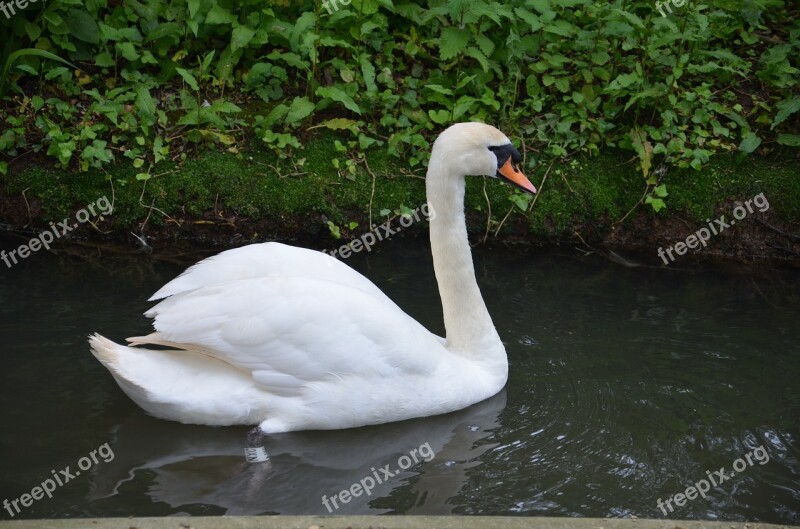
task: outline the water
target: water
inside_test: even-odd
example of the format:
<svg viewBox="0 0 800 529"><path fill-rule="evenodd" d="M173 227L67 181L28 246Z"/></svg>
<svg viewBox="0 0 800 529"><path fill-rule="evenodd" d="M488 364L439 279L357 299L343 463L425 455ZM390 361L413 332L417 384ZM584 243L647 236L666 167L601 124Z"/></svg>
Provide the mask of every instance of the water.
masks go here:
<svg viewBox="0 0 800 529"><path fill-rule="evenodd" d="M85 337L95 330L117 340L149 331L146 298L185 267L104 252L89 260L38 253L10 270L0 265L0 336L4 354L0 390L0 499L14 500L67 467L82 474L26 507L15 518L158 515L327 514L323 501L389 465L393 472L401 462L412 465L333 511L337 514L452 514L621 517L665 517L658 505L723 467L728 475L739 457L741 472L706 494L666 511L669 518L800 523L800 329L800 286L798 272L682 271L621 267L596 257L579 259L571 252L476 248L477 277L509 356L510 378L507 388L493 399L449 415L345 431L283 434L268 439L271 464L247 464L243 452L247 428L214 428L183 425L149 418L130 401L88 350ZM366 274L404 309L435 332L443 332L428 248L423 241L397 240L383 243L377 252L350 258L347 263ZM752 451L763 446L770 461L761 463ZM419 463L403 458L416 449ZM436 454L428 463L418 455Z"/></svg>

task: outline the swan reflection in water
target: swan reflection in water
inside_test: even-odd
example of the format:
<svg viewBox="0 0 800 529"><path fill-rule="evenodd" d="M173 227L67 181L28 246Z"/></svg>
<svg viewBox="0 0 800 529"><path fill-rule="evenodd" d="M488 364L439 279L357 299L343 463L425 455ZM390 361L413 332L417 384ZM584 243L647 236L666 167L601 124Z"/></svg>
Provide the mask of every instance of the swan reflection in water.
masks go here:
<svg viewBox="0 0 800 529"><path fill-rule="evenodd" d="M467 470L480 464L480 455L497 445L486 441L499 424L498 416L505 406L506 396L504 390L493 397L463 410L443 415L347 430L297 432L271 435L265 439L269 462L248 464L244 458L245 427L215 428L185 425L155 419L137 412L111 432L114 461L97 467L90 499L95 500L115 495L139 494L130 482L146 479L150 484L145 493L152 502L162 502L177 510L199 504L219 506L229 515L282 514L376 514L399 511L385 499L397 489L408 485L413 505L401 511L407 514L450 514L455 506L447 501L457 495L468 479ZM322 503L323 494L330 498L375 473L383 479L381 468L388 464L394 476L375 486L370 495L362 494L346 503L337 500L338 507L330 512ZM398 459L416 449L419 462L406 470L399 470ZM423 460L431 451L436 455L429 463ZM427 443L431 450L418 449Z"/></svg>

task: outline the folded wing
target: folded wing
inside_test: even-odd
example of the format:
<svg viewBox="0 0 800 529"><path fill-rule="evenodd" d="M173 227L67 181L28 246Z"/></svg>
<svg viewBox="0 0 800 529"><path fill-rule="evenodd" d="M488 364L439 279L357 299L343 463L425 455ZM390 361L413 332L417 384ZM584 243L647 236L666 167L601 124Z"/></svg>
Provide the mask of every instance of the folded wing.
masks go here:
<svg viewBox="0 0 800 529"><path fill-rule="evenodd" d="M441 340L403 312L366 278L334 259L318 252L299 250L306 254L320 255L321 269L275 263L269 256L283 253L283 248L268 248L230 261L224 253L213 260L203 261L163 288L154 297L170 296L145 313L153 318L156 332L146 337L129 339L134 344L155 343L169 345L212 356L250 373L256 382L272 393L287 396L300 394L307 385L336 378L357 377L361 379L390 380L398 376L426 375L435 371L442 358L432 350L443 350ZM272 263L270 270L256 275L251 268L264 259ZM308 255L303 255L301 261L308 261Z"/></svg>

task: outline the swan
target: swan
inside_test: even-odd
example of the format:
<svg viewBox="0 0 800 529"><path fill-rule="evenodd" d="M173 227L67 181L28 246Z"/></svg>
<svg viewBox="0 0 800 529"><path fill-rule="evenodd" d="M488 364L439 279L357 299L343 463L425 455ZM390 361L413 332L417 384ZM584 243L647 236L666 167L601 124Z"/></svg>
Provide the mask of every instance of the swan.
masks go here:
<svg viewBox="0 0 800 529"><path fill-rule="evenodd" d="M162 300L144 314L153 319L154 333L128 339L129 345L120 345L96 333L88 337L92 354L108 369L124 393L148 413L162 419L211 426L256 425L260 435L294 431L344 429L453 412L494 396L506 385L508 372L507 355L477 286L467 234L464 211L465 175L497 176L533 195L536 189L517 166L523 158L503 133L491 125L472 122L450 125L434 142L425 183L430 215L430 241L447 337L439 338L405 313L368 279L328 254L272 242L248 245L202 260L157 291L149 301ZM168 347L149 350L146 345Z"/></svg>

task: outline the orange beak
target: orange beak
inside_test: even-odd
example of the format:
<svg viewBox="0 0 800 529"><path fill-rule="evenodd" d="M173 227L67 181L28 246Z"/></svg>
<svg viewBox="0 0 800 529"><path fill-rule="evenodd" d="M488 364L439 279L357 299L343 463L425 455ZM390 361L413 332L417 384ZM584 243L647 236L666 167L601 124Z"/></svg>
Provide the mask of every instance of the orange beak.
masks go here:
<svg viewBox="0 0 800 529"><path fill-rule="evenodd" d="M517 169L512 162L511 157L509 157L505 163L500 167L498 169L498 175L508 180L524 191L533 194L538 193L535 187L522 172Z"/></svg>

